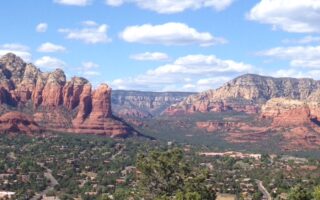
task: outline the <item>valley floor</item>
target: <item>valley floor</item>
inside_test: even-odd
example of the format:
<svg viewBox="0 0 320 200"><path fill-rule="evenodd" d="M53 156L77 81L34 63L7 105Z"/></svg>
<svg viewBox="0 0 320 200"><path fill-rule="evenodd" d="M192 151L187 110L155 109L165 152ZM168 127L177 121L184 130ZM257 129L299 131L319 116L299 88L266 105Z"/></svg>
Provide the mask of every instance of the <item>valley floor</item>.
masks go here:
<svg viewBox="0 0 320 200"><path fill-rule="evenodd" d="M306 188L311 189L320 184L320 161L310 158L301 158L276 154L252 154L238 152L212 151L205 146L201 146L161 140L152 140L139 137L134 137L126 139L112 139L94 136L56 134L58 133L48 133L33 137L22 135L0 135L0 191L14 192L14 199L38 199L42 196L63 199L100 199L112 197L125 199L139 190L138 178L139 170L137 163L137 156L152 151L166 152L168 150L177 148L182 150L186 161L195 169L200 168L208 172L208 184L212 185L212 189L218 194L218 199L229 199L233 197L248 199L267 199L286 196L292 187L301 184Z"/></svg>

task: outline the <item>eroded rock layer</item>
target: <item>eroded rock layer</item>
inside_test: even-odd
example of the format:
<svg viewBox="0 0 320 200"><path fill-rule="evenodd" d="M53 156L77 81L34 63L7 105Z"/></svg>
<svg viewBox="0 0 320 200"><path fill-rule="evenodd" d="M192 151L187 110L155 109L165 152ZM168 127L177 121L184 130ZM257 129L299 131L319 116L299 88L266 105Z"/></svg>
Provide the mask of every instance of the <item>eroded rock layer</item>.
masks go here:
<svg viewBox="0 0 320 200"><path fill-rule="evenodd" d="M319 101L320 99L320 82L310 79L279 78L268 77L250 74L247 74L234 79L228 82L221 87L215 90L210 90L194 95L190 96L184 100L172 106L165 111L166 114L171 115L178 113L209 112L218 112L230 110L236 111L240 111L248 113L258 113L260 110L262 105L272 98L286 98L298 100Z"/></svg>
<svg viewBox="0 0 320 200"><path fill-rule="evenodd" d="M231 143L249 143L260 142L270 137L278 137L279 146L283 149L292 150L318 149L320 145L320 81L309 79L281 78L276 78L250 74L247 74L234 79L228 82L221 87L215 90L211 90L198 94L189 96L184 100L169 107L165 112L166 115L175 116L196 113L224 112L227 113L243 113L247 118L234 121L226 119L201 121L196 122L196 127L210 133L225 133L225 139Z"/></svg>
<svg viewBox="0 0 320 200"><path fill-rule="evenodd" d="M33 120L33 117L19 112L8 112L0 117L0 130L8 133L15 132L21 132L29 134L40 132L41 130L40 126Z"/></svg>
<svg viewBox="0 0 320 200"><path fill-rule="evenodd" d="M114 117L111 110L111 89L108 85L103 84L94 90L89 82L84 78L74 77L68 81L63 71L59 69L49 73L42 72L34 65L25 63L22 59L10 53L0 58L0 105L2 114L7 117L6 113L12 109L20 111L8 115L11 116L16 115L19 120L12 119L10 122L16 122L20 124L24 124L25 115L23 113L28 113L36 123L47 129L59 131L65 131L78 133L95 134L104 135L113 137L130 135L133 131L128 125ZM8 128L4 126L0 126L3 130ZM32 123L31 130L36 126Z"/></svg>
<svg viewBox="0 0 320 200"><path fill-rule="evenodd" d="M190 92L149 92L135 91L115 90L112 94L112 107L114 112L117 116L122 117L126 119L131 118L149 118L157 116L161 114L165 110L173 104L180 102L189 96L195 94Z"/></svg>

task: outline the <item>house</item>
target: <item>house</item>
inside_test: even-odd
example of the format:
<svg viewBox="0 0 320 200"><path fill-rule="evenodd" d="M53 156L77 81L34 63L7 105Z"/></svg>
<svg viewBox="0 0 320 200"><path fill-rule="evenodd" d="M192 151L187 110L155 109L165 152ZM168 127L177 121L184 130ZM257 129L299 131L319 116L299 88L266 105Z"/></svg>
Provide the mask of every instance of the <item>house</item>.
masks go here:
<svg viewBox="0 0 320 200"><path fill-rule="evenodd" d="M12 198L15 194L15 192L5 191L0 191L0 198L7 198L5 197Z"/></svg>

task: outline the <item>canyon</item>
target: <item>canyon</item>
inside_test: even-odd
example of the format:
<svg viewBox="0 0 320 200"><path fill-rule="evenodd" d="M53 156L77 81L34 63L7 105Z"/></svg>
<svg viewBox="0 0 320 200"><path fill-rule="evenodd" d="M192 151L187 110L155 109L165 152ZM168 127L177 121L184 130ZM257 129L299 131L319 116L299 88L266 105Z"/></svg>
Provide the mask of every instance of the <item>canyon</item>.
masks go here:
<svg viewBox="0 0 320 200"><path fill-rule="evenodd" d="M158 116L162 114L167 108L173 104L178 103L182 101L186 98L191 95L196 94L191 92L153 92L133 91L117 90L113 90L111 98L113 112L118 116L124 118L150 118Z"/></svg>

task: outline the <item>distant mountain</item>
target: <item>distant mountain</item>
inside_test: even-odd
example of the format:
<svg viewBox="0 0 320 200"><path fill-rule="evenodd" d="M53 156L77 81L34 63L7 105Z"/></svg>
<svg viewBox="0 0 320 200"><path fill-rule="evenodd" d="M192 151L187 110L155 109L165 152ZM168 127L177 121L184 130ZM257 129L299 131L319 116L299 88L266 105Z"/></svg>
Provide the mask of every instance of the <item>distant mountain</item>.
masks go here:
<svg viewBox="0 0 320 200"><path fill-rule="evenodd" d="M170 106L164 113L169 116L173 116L190 115L194 113L219 113L232 112L243 113L252 117L240 118L237 119L231 116L222 120L214 120L210 119L195 122L197 127L212 133L219 132L226 132L225 140L231 143L253 143L264 140L268 137L272 137L277 135L281 138L279 146L284 149L289 150L314 149L319 149L320 145L320 82L312 79L280 78L269 77L251 74L247 74L234 79L228 82L221 87L215 90L211 90L190 96L178 103Z"/></svg>
<svg viewBox="0 0 320 200"><path fill-rule="evenodd" d="M187 92L151 92L133 91L117 90L113 90L112 93L111 99L113 112L118 116L126 118L130 117L137 118L148 118L159 115L166 109L171 105L183 101L187 97L197 93Z"/></svg>
<svg viewBox="0 0 320 200"><path fill-rule="evenodd" d="M280 78L276 78L251 74L246 74L228 82L221 87L215 90L210 90L194 95L190 96L184 100L172 106L166 110L167 114L172 115L179 113L207 112L216 111L224 111L228 110L241 111L249 113L257 113L265 102L273 98L284 98L311 101L320 101L320 81L316 81L312 79Z"/></svg>
<svg viewBox="0 0 320 200"><path fill-rule="evenodd" d="M0 121L0 128L3 127L7 131L19 131L19 127L25 130L30 130L26 127L20 126L14 126L10 128L15 121L25 125L30 124L34 128L38 125L47 130L62 131L66 132L95 134L111 136L125 136L129 135L134 131L128 125L114 117L111 110L111 89L108 85L103 84L93 91L91 84L85 78L75 77L68 81L63 71L59 69L49 73L41 72L35 65L25 63L22 59L11 53L0 58L0 114L6 114ZM13 111L17 111L24 114L19 115L16 113L8 114ZM29 123L25 122L30 119ZM13 118L17 115L17 119Z"/></svg>

